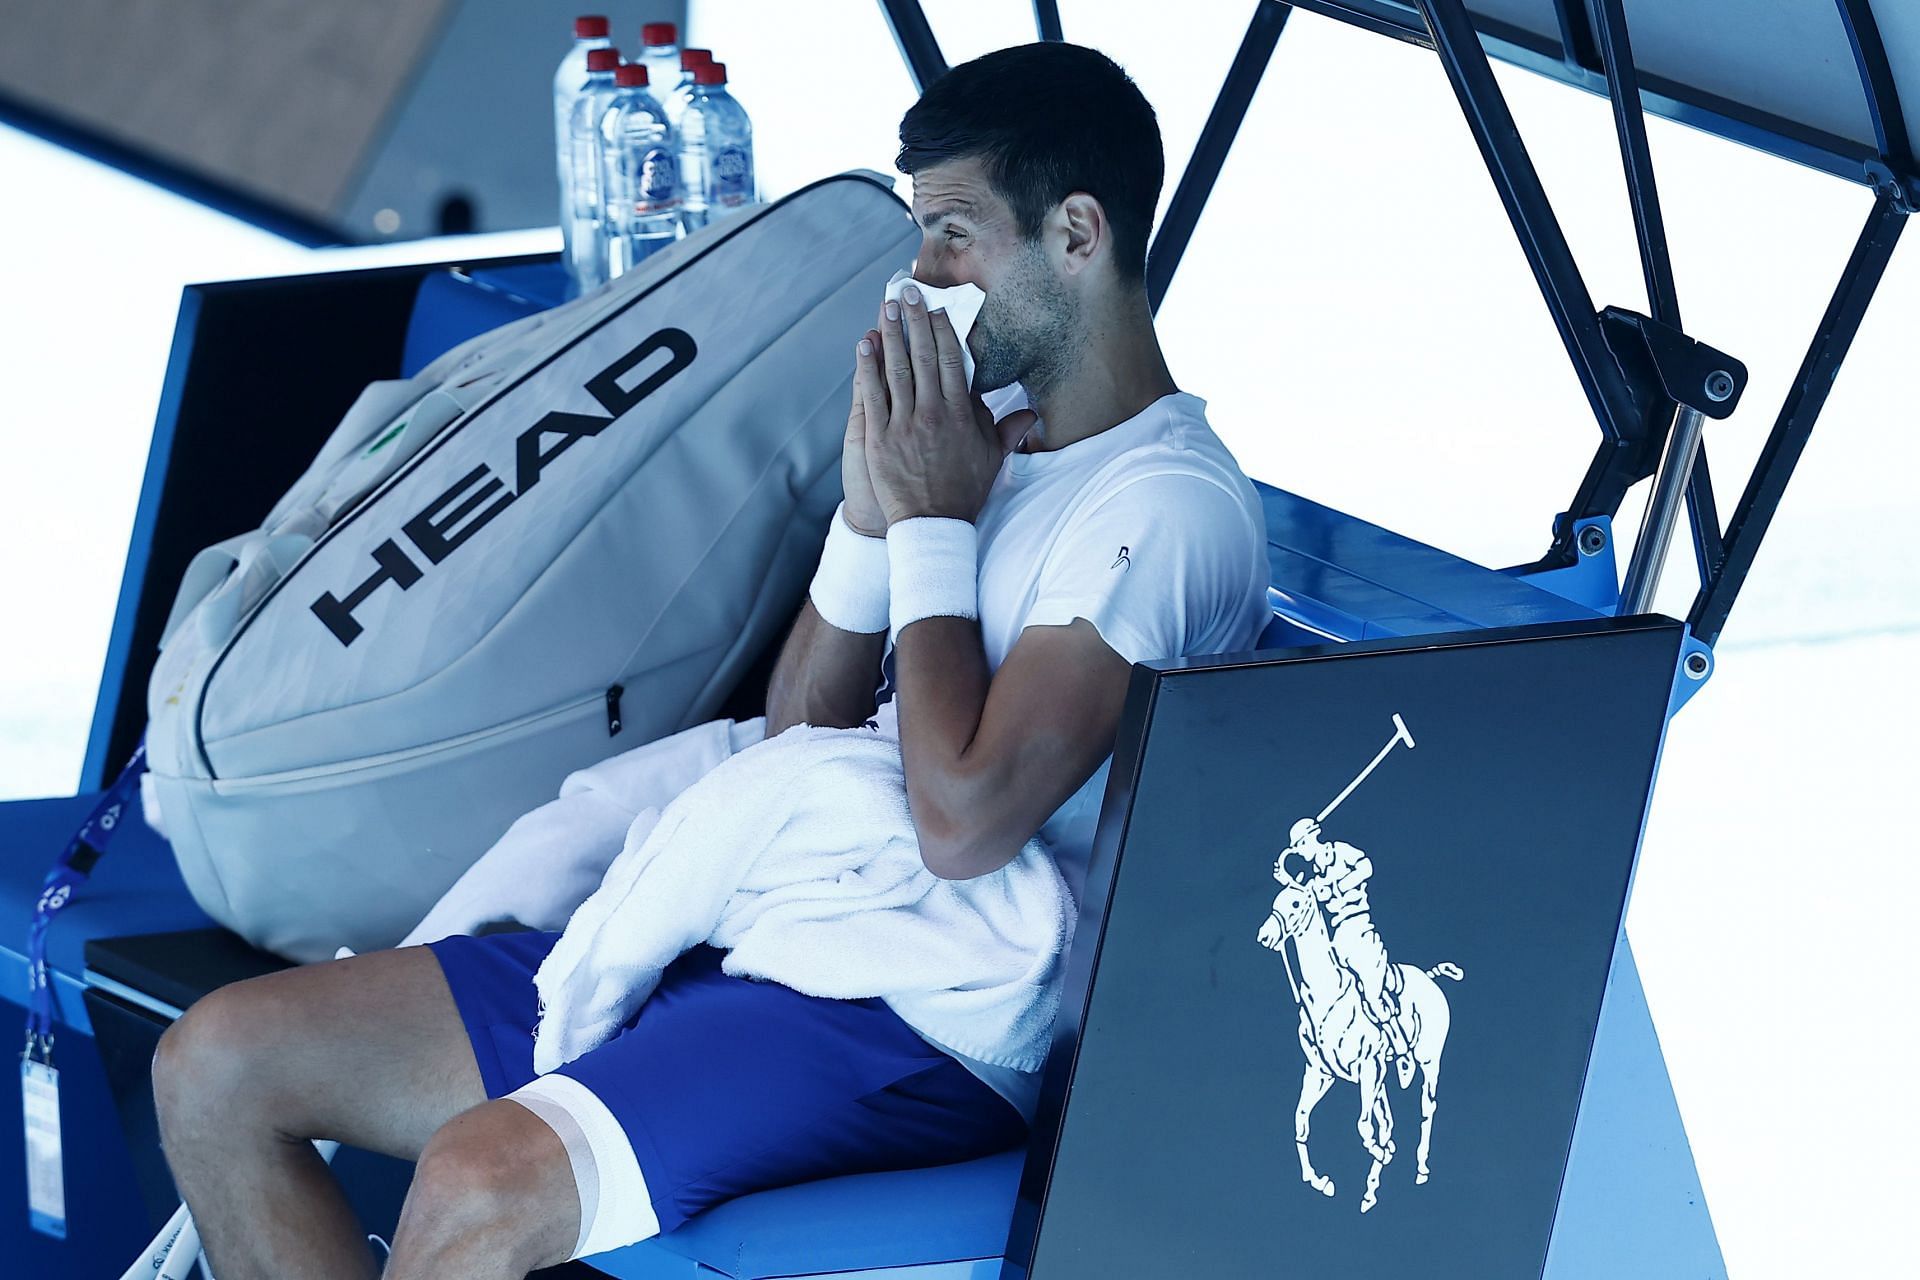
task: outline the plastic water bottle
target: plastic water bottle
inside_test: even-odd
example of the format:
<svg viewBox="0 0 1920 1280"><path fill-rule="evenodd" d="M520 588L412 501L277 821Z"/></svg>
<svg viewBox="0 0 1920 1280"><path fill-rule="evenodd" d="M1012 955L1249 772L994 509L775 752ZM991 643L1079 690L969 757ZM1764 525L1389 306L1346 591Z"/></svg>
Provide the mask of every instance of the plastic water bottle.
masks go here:
<svg viewBox="0 0 1920 1280"><path fill-rule="evenodd" d="M601 186L601 137L599 125L615 92L614 72L619 63L619 53L610 47L589 50L587 56L588 76L570 111L568 139L569 154L570 230L565 237L566 263L577 292L583 293L606 282L604 250L601 240L601 224L604 210Z"/></svg>
<svg viewBox="0 0 1920 1280"><path fill-rule="evenodd" d="M657 98L665 94L677 80L680 64L680 50L677 43L677 26L670 22L649 22L641 26L642 49L635 61L648 69L650 84Z"/></svg>
<svg viewBox="0 0 1920 1280"><path fill-rule="evenodd" d="M572 108L587 79L587 55L590 50L610 47L608 18L590 14L574 19L574 45L562 60L554 76L553 87L555 152L559 188L560 222L564 244L570 246L573 223L572 164L569 134ZM571 260L570 247L565 254Z"/></svg>
<svg viewBox="0 0 1920 1280"><path fill-rule="evenodd" d="M680 52L678 79L670 86L656 79L654 86L655 95L661 102L666 111L668 120L677 127L679 116L693 90L693 70L699 66L714 62L710 49L688 47Z"/></svg>
<svg viewBox="0 0 1920 1280"><path fill-rule="evenodd" d="M693 68L694 83L677 122L681 145L681 175L686 194L683 221L689 233L750 203L755 197L751 123L743 107L727 92L725 64L711 63Z"/></svg>
<svg viewBox="0 0 1920 1280"><path fill-rule="evenodd" d="M649 91L648 69L631 63L615 71L616 93L602 119L603 240L606 248L607 279L618 278L648 256L671 243L679 235L682 200L676 152L676 138L660 104Z"/></svg>

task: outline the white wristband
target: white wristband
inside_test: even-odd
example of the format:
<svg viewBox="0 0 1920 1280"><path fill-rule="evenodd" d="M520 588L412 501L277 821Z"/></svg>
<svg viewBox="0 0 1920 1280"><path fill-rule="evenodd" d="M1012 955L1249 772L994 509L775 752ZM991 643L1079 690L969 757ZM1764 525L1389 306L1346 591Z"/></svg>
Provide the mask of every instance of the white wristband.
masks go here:
<svg viewBox="0 0 1920 1280"><path fill-rule="evenodd" d="M978 548L976 526L962 519L918 517L892 523L886 537L889 567L891 628L896 638L910 624L925 618L945 616L972 619L978 616Z"/></svg>
<svg viewBox="0 0 1920 1280"><path fill-rule="evenodd" d="M888 544L885 538L859 534L845 522L844 503L833 514L822 555L808 594L822 619L841 631L871 634L887 631L889 620Z"/></svg>

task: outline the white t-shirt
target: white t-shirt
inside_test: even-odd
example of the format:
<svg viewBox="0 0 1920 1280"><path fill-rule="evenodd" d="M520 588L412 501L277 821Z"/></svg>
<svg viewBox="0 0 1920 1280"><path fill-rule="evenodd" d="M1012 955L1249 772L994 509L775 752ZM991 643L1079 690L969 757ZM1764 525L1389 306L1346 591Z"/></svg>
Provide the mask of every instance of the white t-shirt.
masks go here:
<svg viewBox="0 0 1920 1280"><path fill-rule="evenodd" d="M1204 418L1205 401L1186 393L1170 393L1119 425L1057 450L1008 455L975 522L979 549L979 614L989 670L997 670L1024 628L1089 620L1112 649L1130 662L1253 649L1269 617L1264 516L1257 492ZM1081 896L1110 764L1109 758L1038 831L1077 901ZM953 1055L1031 1119L1040 1074L991 1066ZM983 397L998 419L1028 404L1018 384ZM898 737L898 716L889 679L874 721L882 732ZM892 672L892 636L884 667Z"/></svg>

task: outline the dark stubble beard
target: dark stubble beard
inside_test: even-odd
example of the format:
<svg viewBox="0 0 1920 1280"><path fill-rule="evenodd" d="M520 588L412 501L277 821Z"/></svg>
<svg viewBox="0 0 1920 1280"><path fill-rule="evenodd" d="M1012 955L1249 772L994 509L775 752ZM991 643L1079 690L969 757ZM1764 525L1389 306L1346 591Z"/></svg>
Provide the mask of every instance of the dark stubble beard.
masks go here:
<svg viewBox="0 0 1920 1280"><path fill-rule="evenodd" d="M970 336L977 357L972 390L982 394L1020 381L1031 397L1038 398L1064 378L1081 356L1082 335L1076 298L1050 270L1038 240L1024 240L1008 276L986 297Z"/></svg>

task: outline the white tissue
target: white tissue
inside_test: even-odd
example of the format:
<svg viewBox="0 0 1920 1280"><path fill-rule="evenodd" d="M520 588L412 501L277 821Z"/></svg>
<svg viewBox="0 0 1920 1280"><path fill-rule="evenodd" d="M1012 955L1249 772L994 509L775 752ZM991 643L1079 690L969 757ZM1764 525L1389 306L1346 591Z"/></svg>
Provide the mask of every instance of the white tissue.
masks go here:
<svg viewBox="0 0 1920 1280"><path fill-rule="evenodd" d="M901 303L901 292L907 284L914 284L921 291L928 311L945 308L956 335L960 341L965 376L971 389L974 370L973 357L967 347L968 336L984 302L984 292L976 285L964 283L948 288L937 288L916 280L905 270L901 270L888 282L885 297Z"/></svg>

